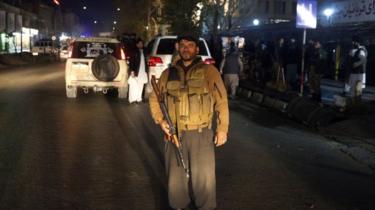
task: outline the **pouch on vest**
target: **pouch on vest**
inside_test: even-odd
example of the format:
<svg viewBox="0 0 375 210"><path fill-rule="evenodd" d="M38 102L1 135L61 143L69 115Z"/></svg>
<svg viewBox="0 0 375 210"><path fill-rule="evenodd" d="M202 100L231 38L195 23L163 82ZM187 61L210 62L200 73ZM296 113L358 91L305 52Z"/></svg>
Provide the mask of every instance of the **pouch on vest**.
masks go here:
<svg viewBox="0 0 375 210"><path fill-rule="evenodd" d="M193 72L190 76L187 81L189 101L189 109L190 113L189 120L189 124L193 124L197 125L210 122L212 117L212 97L208 90L207 83L204 77L204 72L202 68L198 70Z"/></svg>
<svg viewBox="0 0 375 210"><path fill-rule="evenodd" d="M179 81L168 81L166 87L167 94L166 92L167 98L166 96L167 102L168 112L171 118L172 122L176 122L177 119L175 109L176 111L176 104L180 97L180 90L181 82Z"/></svg>

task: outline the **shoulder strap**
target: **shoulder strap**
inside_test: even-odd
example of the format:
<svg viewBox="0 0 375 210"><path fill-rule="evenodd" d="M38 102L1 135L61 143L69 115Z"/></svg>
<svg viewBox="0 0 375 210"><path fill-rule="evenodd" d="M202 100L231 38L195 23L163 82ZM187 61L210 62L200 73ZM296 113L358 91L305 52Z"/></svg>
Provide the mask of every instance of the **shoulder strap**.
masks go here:
<svg viewBox="0 0 375 210"><path fill-rule="evenodd" d="M358 58L360 54L361 50L362 50L364 49L360 48L358 49L357 49L354 55L355 58Z"/></svg>
<svg viewBox="0 0 375 210"><path fill-rule="evenodd" d="M172 66L168 68L170 69L169 70L168 81L180 81L180 77L178 73L178 69L176 67Z"/></svg>

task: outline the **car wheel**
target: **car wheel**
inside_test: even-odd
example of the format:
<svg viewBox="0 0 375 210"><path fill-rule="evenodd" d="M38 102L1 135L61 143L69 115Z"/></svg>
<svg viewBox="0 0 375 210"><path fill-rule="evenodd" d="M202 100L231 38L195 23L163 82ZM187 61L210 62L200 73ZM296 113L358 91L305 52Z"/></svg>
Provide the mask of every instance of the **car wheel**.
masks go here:
<svg viewBox="0 0 375 210"><path fill-rule="evenodd" d="M120 69L120 68L119 64L117 60L114 56L107 54L105 55L101 55L94 59L93 63L92 64L92 72L95 77L96 78L100 81L107 82L112 81L118 76Z"/></svg>
<svg viewBox="0 0 375 210"><path fill-rule="evenodd" d="M67 98L76 98L77 96L77 87L72 87L70 88L66 87L66 92Z"/></svg>
<svg viewBox="0 0 375 210"><path fill-rule="evenodd" d="M126 87L122 87L118 88L118 98L121 99L125 99L127 98L128 88Z"/></svg>

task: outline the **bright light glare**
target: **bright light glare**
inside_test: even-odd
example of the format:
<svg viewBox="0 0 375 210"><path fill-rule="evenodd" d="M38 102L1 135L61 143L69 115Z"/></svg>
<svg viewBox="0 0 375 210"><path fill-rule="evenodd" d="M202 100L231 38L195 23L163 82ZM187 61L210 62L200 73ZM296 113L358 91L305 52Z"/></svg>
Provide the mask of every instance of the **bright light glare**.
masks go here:
<svg viewBox="0 0 375 210"><path fill-rule="evenodd" d="M64 34L63 34L59 37L60 41L63 41L69 39L70 37Z"/></svg>
<svg viewBox="0 0 375 210"><path fill-rule="evenodd" d="M334 10L332 8L328 8L324 10L323 13L326 17L329 17L333 15L334 14Z"/></svg>
<svg viewBox="0 0 375 210"><path fill-rule="evenodd" d="M317 21L313 14L311 6L310 8L307 8L302 5L297 5L297 14L301 14L300 16L302 20L303 24L303 25L308 26L311 28L316 28L317 22Z"/></svg>
<svg viewBox="0 0 375 210"><path fill-rule="evenodd" d="M258 26L260 23L261 22L257 19L254 19L253 21L253 25Z"/></svg>

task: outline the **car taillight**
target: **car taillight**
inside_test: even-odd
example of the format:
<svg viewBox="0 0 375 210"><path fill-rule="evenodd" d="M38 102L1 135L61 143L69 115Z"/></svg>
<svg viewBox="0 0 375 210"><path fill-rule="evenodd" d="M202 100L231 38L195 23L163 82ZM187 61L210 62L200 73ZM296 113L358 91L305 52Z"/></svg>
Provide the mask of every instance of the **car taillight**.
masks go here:
<svg viewBox="0 0 375 210"><path fill-rule="evenodd" d="M208 58L204 60L204 63L207 64L215 64L215 60L212 58Z"/></svg>
<svg viewBox="0 0 375 210"><path fill-rule="evenodd" d="M159 57L150 56L148 63L148 64L150 67L154 67L158 65L156 64L163 64L163 62L161 58Z"/></svg>
<svg viewBox="0 0 375 210"><path fill-rule="evenodd" d="M122 60L126 60L126 56L124 51L125 50L121 49L121 58Z"/></svg>

